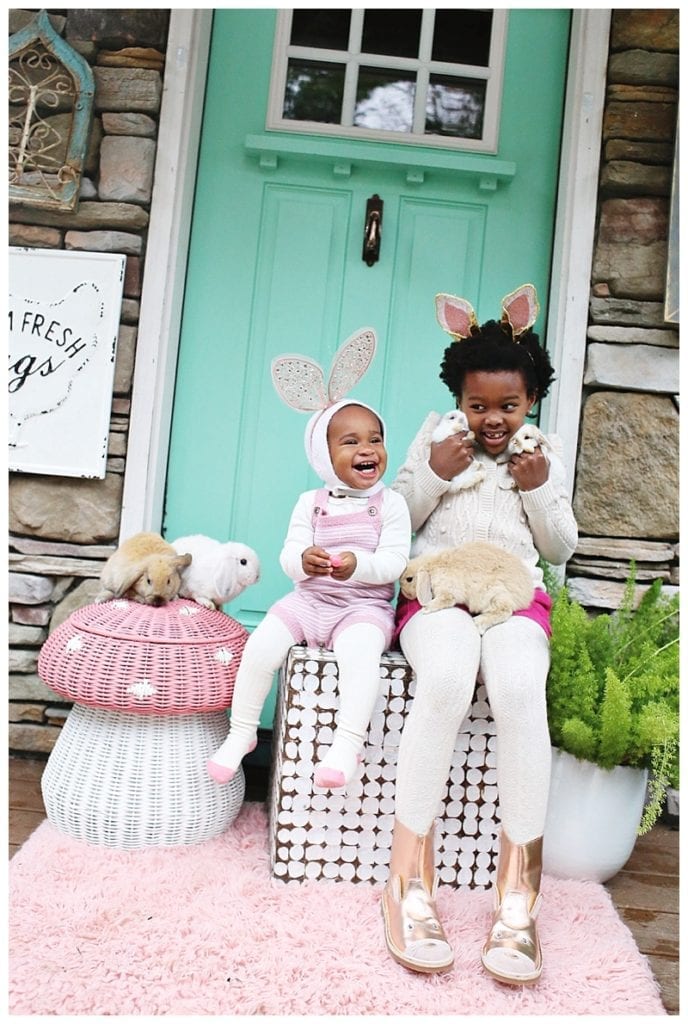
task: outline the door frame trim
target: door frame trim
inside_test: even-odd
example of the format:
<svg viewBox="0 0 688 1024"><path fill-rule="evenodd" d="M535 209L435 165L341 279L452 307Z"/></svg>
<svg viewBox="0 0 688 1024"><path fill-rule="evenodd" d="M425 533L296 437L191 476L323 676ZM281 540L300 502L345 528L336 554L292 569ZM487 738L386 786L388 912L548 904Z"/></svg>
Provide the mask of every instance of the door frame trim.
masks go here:
<svg viewBox="0 0 688 1024"><path fill-rule="evenodd" d="M564 116L546 335L548 347L557 375L550 393L541 402L541 420L544 430L560 435L566 455L568 492L573 494L584 373L598 193L598 187L611 16L611 9L591 10L573 11Z"/></svg>
<svg viewBox="0 0 688 1024"><path fill-rule="evenodd" d="M173 400L205 86L211 38L212 9L176 10L171 11L149 232L138 333L120 533L122 539L140 530L161 531ZM550 395L543 400L543 425L561 436L569 456L569 486L572 491L578 437L588 315L611 10L574 9L572 19L550 291L547 335L558 375Z"/></svg>
<svg viewBox="0 0 688 1024"><path fill-rule="evenodd" d="M143 276L120 525L120 540L142 530L161 531L175 381L201 128L213 14L213 9L172 9L170 17L145 265Z"/></svg>

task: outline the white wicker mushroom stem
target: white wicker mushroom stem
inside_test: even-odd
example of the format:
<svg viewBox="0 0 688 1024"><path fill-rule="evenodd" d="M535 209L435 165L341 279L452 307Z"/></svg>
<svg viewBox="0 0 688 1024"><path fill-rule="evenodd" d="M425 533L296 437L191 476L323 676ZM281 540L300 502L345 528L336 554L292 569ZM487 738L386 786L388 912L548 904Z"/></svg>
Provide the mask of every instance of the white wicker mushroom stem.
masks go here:
<svg viewBox="0 0 688 1024"><path fill-rule="evenodd" d="M245 781L241 768L229 785L219 786L207 776L205 761L227 735L227 714L223 711L164 716L144 715L111 711L74 704L45 768L41 784L48 820L64 833L92 844L122 849L135 849L149 846L193 844L211 839L224 831L238 814L244 797Z"/></svg>

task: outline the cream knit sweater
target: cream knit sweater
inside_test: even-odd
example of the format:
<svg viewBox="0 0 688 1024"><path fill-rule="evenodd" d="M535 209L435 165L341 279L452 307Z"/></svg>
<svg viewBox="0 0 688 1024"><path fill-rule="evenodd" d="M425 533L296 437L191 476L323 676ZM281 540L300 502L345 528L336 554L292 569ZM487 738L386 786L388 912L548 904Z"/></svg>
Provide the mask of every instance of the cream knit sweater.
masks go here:
<svg viewBox="0 0 688 1024"><path fill-rule="evenodd" d="M568 496L563 485L549 480L534 490L520 492L507 467L509 457L506 453L494 459L476 447L475 458L486 468L486 477L474 487L461 490L453 483L437 476L429 465L431 435L441 415L433 411L428 416L410 447L404 464L391 487L406 499L414 532L411 555L415 556L478 540L490 542L519 556L531 569L535 586L542 586L543 574L537 563L540 557L552 564L562 564L571 557L577 544L578 532ZM561 441L555 434L547 437L557 455L561 456Z"/></svg>

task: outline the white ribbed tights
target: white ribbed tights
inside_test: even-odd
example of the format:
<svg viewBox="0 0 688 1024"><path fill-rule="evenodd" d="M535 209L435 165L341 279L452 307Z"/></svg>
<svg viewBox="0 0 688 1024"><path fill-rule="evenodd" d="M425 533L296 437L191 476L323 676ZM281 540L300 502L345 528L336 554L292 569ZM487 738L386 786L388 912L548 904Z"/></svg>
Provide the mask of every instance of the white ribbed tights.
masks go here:
<svg viewBox="0 0 688 1024"><path fill-rule="evenodd" d="M324 767L342 772L347 782L355 772L380 687L379 661L385 645L384 633L376 626L365 623L356 623L342 630L333 645L338 667L339 710L333 743L322 761ZM273 682L274 674L281 666L294 642L291 632L279 617L268 613L249 638L244 649L233 694L229 735L211 758L215 763L235 770L247 752L253 748L263 706Z"/></svg>
<svg viewBox="0 0 688 1024"><path fill-rule="evenodd" d="M419 612L406 624L401 635L401 647L416 676L415 698L403 730L398 759L396 787L396 818L419 835L427 833L437 814L448 778L457 733L470 707L477 674L481 670L495 724L497 743L497 781L502 825L512 842L522 845L543 834L550 781L551 750L547 720L545 689L549 663L549 642L541 626L523 616L515 616L479 635L469 614L455 607L430 613Z"/></svg>

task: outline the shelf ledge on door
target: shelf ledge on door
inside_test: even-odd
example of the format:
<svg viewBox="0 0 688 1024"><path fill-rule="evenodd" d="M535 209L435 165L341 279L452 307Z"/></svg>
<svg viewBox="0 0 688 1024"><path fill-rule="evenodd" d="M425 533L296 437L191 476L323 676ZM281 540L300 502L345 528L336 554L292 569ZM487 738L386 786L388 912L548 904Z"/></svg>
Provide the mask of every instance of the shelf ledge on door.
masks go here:
<svg viewBox="0 0 688 1024"><path fill-rule="evenodd" d="M408 150L391 144L377 143L265 133L247 135L244 142L246 153L257 156L260 167L266 171L275 170L282 159L330 163L334 176L349 177L355 165L397 166L404 173L409 184L422 184L427 172L439 171L475 179L480 190L493 191L501 184L508 184L516 173L516 164L510 161L497 160L493 157L453 151L418 149L418 160L410 160Z"/></svg>

